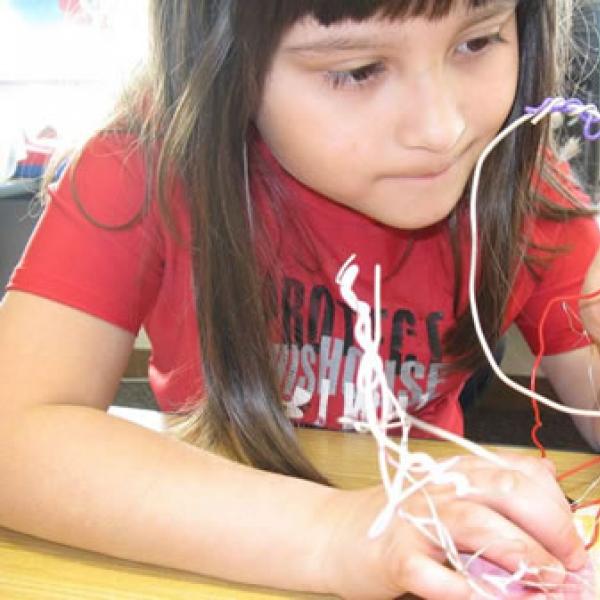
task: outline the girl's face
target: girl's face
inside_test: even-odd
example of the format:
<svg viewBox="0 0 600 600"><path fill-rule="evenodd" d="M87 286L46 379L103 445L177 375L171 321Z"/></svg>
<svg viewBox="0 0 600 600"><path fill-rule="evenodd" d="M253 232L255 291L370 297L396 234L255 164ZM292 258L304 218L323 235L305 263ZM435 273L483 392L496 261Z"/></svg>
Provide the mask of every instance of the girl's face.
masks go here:
<svg viewBox="0 0 600 600"><path fill-rule="evenodd" d="M326 27L311 18L296 23L282 38L267 78L257 122L261 134L282 166L302 183L336 201L385 224L410 230L434 224L447 216L459 200L479 154L505 121L515 97L518 69L518 45L515 10L516 0L496 0L481 8L470 9L458 1L448 16L433 21L423 17L400 20L372 19L360 22L345 21Z"/></svg>

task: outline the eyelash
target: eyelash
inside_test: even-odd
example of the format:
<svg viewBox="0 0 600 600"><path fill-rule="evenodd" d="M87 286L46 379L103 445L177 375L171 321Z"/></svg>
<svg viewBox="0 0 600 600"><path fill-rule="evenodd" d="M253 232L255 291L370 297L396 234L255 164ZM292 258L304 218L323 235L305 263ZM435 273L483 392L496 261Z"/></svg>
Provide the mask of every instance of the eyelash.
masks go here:
<svg viewBox="0 0 600 600"><path fill-rule="evenodd" d="M382 73L385 69L383 63L376 62L367 64L354 69L344 70L332 70L325 73L326 79L333 89L354 88L360 88L368 85ZM466 54L475 56L484 53L490 46L507 41L498 32L490 35L481 36L468 40L457 47L467 46L474 43L483 43L483 47L472 51L467 51Z"/></svg>
<svg viewBox="0 0 600 600"><path fill-rule="evenodd" d="M459 45L458 47L466 46L470 44L477 43L484 43L484 47L467 53L474 55L479 54L483 52L492 45L500 43L504 43L506 40L502 36L500 32L498 32L488 35L480 36L471 39Z"/></svg>
<svg viewBox="0 0 600 600"><path fill-rule="evenodd" d="M371 63L360 67L348 70L334 71L327 71L326 76L327 80L334 90L347 87L361 87L367 85L378 75L382 73L386 67L381 63Z"/></svg>

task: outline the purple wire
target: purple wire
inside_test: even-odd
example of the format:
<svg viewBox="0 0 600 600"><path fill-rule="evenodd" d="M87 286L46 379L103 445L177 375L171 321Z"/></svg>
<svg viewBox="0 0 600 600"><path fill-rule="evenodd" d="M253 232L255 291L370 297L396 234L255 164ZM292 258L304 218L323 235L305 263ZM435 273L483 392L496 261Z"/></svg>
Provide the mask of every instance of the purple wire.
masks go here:
<svg viewBox="0 0 600 600"><path fill-rule="evenodd" d="M591 141L596 141L600 139L600 118L596 116L588 109L578 115L579 119L584 123L583 128L583 135L586 140ZM585 105L579 98L570 98L557 103L552 107L552 112L559 112L565 114L570 114L575 109ZM534 107L528 106L524 109L527 114L537 114L545 110L551 102L555 101L555 98L549 97L544 100L541 105Z"/></svg>

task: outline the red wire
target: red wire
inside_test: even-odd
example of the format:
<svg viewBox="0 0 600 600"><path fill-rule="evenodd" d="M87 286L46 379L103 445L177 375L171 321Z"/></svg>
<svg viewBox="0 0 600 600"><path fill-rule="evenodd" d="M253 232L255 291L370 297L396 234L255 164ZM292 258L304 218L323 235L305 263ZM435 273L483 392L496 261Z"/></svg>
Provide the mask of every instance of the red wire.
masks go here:
<svg viewBox="0 0 600 600"><path fill-rule="evenodd" d="M539 350L533 365L530 380L530 389L535 392L536 386L536 377L545 349L545 344L543 335L543 331L546 320L551 308L558 302L565 302L585 300L591 299L600 295L600 290L596 290L598 291L587 294L552 299L546 307L541 317L538 329L538 336ZM591 506L599 506L595 516L594 527L592 535L585 547L586 551L595 546L600 536L600 498L583 502L572 506L573 512ZM540 451L542 457L546 457L546 450L537 437L537 432L542 426L541 414L537 400L531 399L532 408L534 415L534 424L531 430L531 438L533 442ZM556 477L558 482L572 475L596 464L600 463L600 457L595 457L562 473Z"/></svg>
<svg viewBox="0 0 600 600"><path fill-rule="evenodd" d="M551 309L558 302L564 302L587 300L591 299L600 295L600 289L594 292L582 295L575 295L564 297L558 297L551 300L546 306L539 323L538 330L538 338L539 350L532 368L530 380L530 390L536 392L536 379L538 370L545 351L545 343L543 333L546 320ZM534 416L534 424L531 430L531 438L534 444L540 451L542 457L546 458L546 451L539 439L537 433L543 424L541 418L538 400L531 399L531 403Z"/></svg>
<svg viewBox="0 0 600 600"><path fill-rule="evenodd" d="M545 350L545 343L543 335L544 325L550 310L555 303L562 299L556 298L548 303L542 315L538 329L538 338L539 350L533 365L530 378L530 388L532 392L536 392L536 384L537 372L541 363ZM538 401L532 398L531 403L534 416L534 423L531 430L531 438L534 444L539 449L542 458L546 458L546 452L545 448L540 441L537 434L542 425L541 415Z"/></svg>
<svg viewBox="0 0 600 600"><path fill-rule="evenodd" d="M588 468L596 464L600 463L600 456L589 460L566 471L557 476L557 482L567 478L572 475L576 474L578 472Z"/></svg>
<svg viewBox="0 0 600 600"><path fill-rule="evenodd" d="M579 510L592 506L600 505L600 500L599 498L591 500L585 501L578 503L574 503L571 507L572 512L576 512Z"/></svg>

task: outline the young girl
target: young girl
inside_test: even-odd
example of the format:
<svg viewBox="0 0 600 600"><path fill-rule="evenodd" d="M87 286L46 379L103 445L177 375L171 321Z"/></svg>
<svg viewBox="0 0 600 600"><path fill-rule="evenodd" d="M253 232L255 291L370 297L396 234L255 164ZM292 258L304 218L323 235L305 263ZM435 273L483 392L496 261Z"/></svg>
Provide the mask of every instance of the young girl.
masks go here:
<svg viewBox="0 0 600 600"><path fill-rule="evenodd" d="M568 21L569 0L349 1L345 0L152 0L153 48L151 67L130 91L110 126L91 140L50 192L45 214L8 288L0 314L0 525L108 554L247 582L361 598L392 598L409 591L426 598L465 599L471 590L463 576L444 566L438 550L399 517L382 537L370 541L365 533L385 501L382 488L349 492L331 488L302 455L290 422L338 429L340 416L360 418L362 401L353 384L360 353L353 336L354 314L342 301L334 281L337 270L353 252L361 269L356 294L370 300L375 262L383 265L382 354L391 388L422 418L461 434L462 418L457 397L470 372L483 361L468 312L466 197L475 160L501 127L561 88L553 66L562 63L560 25ZM600 287L600 267L588 270L598 244L598 231L566 169L549 149L547 124L521 127L488 158L479 201L480 236L479 307L491 344L516 320L535 351L538 321L549 299ZM459 498L434 485L428 489L460 551L486 550L486 557L512 571L521 563L580 568L586 557L551 469L542 461L509 457L510 470L470 457L457 466L482 493ZM141 324L153 341L149 378L162 410L189 413L188 444L106 415ZM595 406L587 369L599 365L577 322L558 310L547 325L545 371L567 405ZM600 448L598 420L578 424L588 441ZM406 511L423 512L416 495L407 501ZM209 446L240 460L234 461L206 451ZM594 328L594 306L588 309L587 328Z"/></svg>

